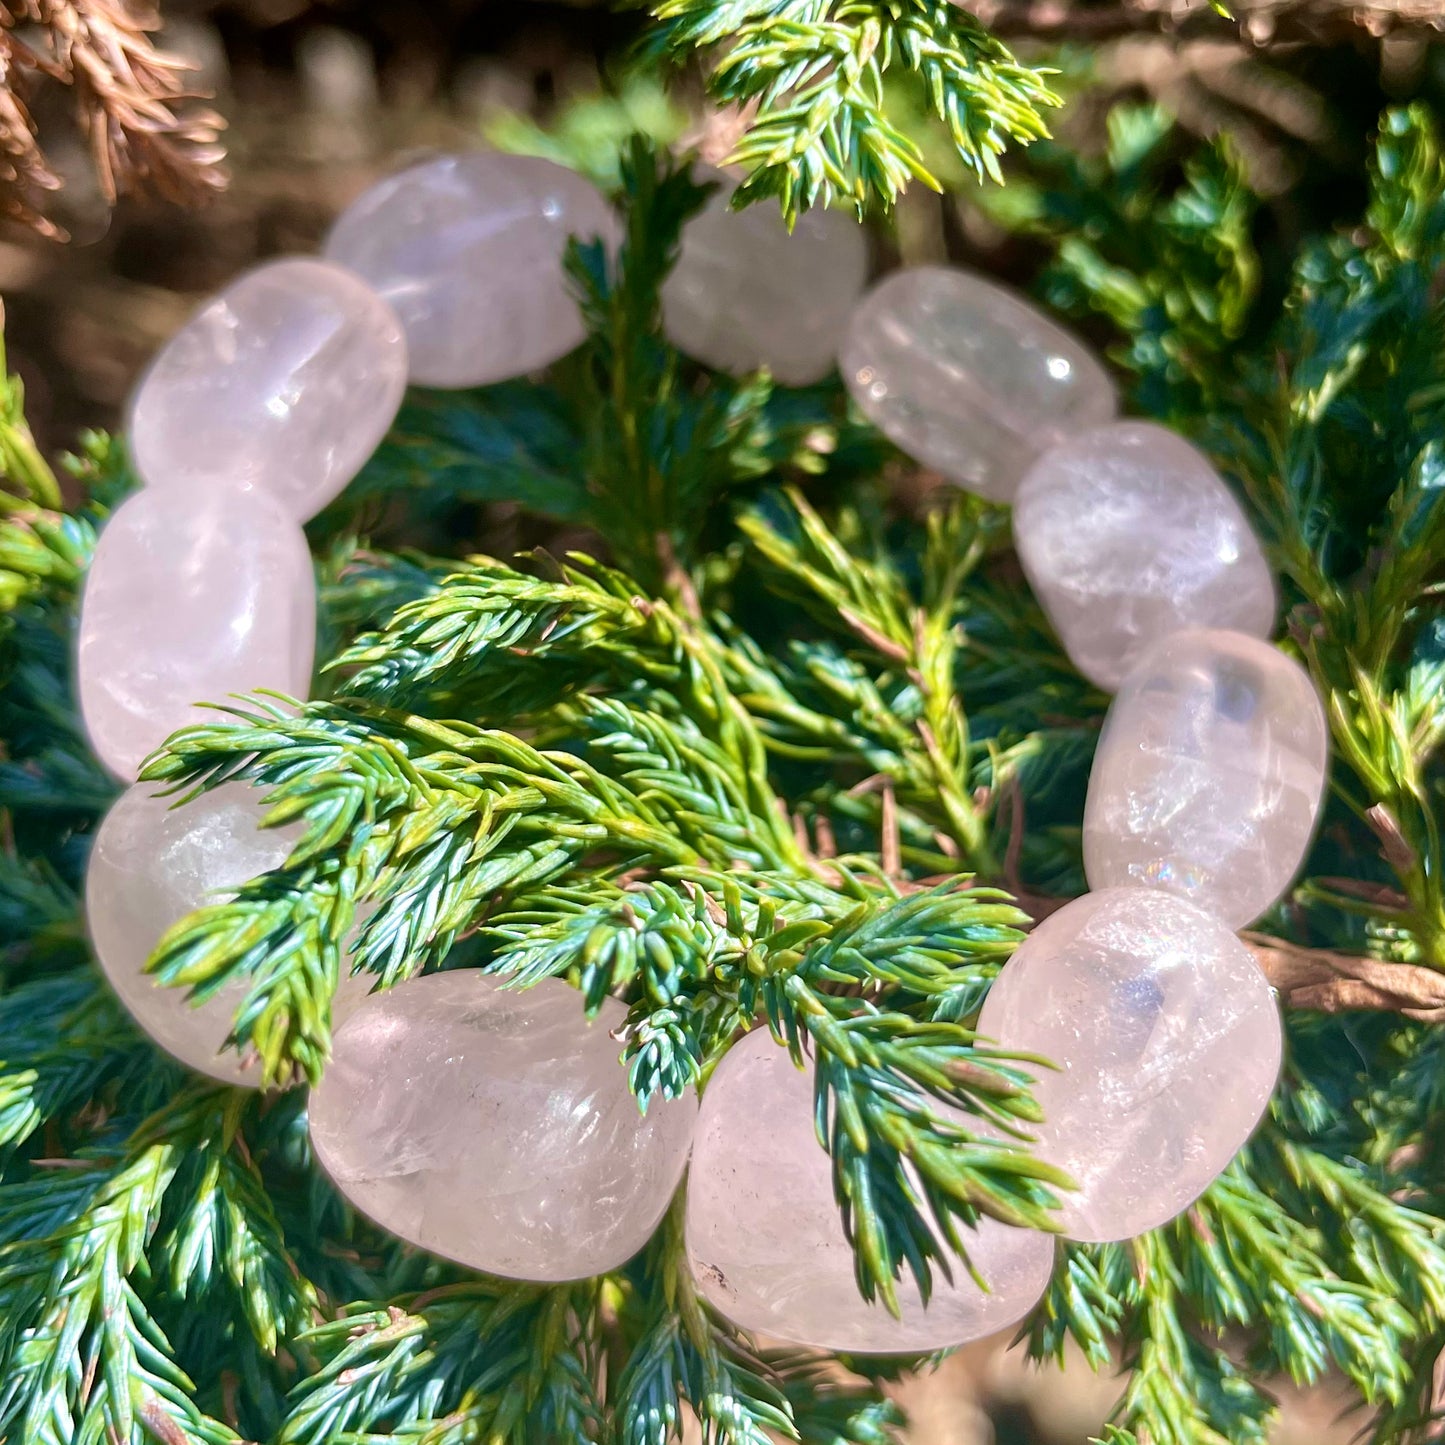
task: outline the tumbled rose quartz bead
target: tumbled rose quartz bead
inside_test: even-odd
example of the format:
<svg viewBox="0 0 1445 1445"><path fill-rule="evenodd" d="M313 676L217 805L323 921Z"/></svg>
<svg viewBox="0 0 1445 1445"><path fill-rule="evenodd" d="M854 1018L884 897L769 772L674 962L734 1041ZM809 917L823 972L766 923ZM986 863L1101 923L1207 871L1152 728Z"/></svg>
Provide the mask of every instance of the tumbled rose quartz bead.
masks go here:
<svg viewBox="0 0 1445 1445"><path fill-rule="evenodd" d="M339 266L315 258L273 261L246 274L201 308L161 351L143 377L130 403L129 446L137 471L147 485L193 496L218 487L262 489L279 499L295 517L305 521L336 496L373 453L395 417L406 384L406 347L396 315L361 279Z"/></svg>
<svg viewBox="0 0 1445 1445"><path fill-rule="evenodd" d="M603 196L581 175L541 158L481 152L437 157L408 168L368 189L340 215L326 244L326 255L363 276L395 309L407 333L411 380L425 386L455 388L486 384L522 375L555 361L582 342L586 329L561 264L569 237L617 242L619 227Z"/></svg>
<svg viewBox="0 0 1445 1445"><path fill-rule="evenodd" d="M124 1005L151 1039L188 1066L230 1085L256 1085L259 1073L235 1050L221 1050L246 989L240 984L228 985L198 1007L191 1004L185 988L163 985L142 971L158 940L169 927L197 908L220 901L247 880L282 865L303 830L301 824L262 830L263 800L244 783L226 784L174 808L175 798L155 796L155 784L141 783L126 790L107 813L93 841L87 871L85 904L88 927L99 966Z"/></svg>
<svg viewBox="0 0 1445 1445"><path fill-rule="evenodd" d="M718 181L719 189L683 230L679 259L661 291L665 333L681 351L717 369L739 375L765 366L783 385L798 386L818 381L833 369L842 335L867 277L867 246L862 226L849 214L817 208L803 213L790 233L775 202L765 200L737 212L729 205L736 184L722 172L699 167L699 179Z"/></svg>
<svg viewBox="0 0 1445 1445"><path fill-rule="evenodd" d="M686 1243L690 1264L703 1296L736 1326L781 1340L823 1349L873 1354L929 1352L977 1339L1015 1323L1035 1305L1050 1281L1055 1245L1050 1235L982 1220L977 1232L966 1232L970 1256L989 1286L985 1292L956 1260L952 1283L935 1271L933 1292L925 1308L909 1272L897 1281L901 1318L894 1318L883 1304L865 1302L856 1284L854 1258L834 1199L830 1159L814 1135L812 1072L799 1070L764 1028L741 1039L720 1063L704 1093L689 1172L686 1206Z"/></svg>
<svg viewBox="0 0 1445 1445"><path fill-rule="evenodd" d="M1039 458L1019 487L1012 516L1015 547L1035 592L1076 667L1098 686L1112 691L1142 651L1166 634L1192 627L1222 627L1262 638L1272 630L1277 596L1263 552L1238 503L1205 457L1181 437L1154 423L1120 422L1091 430L1058 445Z"/></svg>
<svg viewBox="0 0 1445 1445"><path fill-rule="evenodd" d="M1062 1196L1061 1222L1070 1238L1091 1243L1125 1239L1161 1225L1184 1210L1228 1164L1256 1126L1275 1086L1282 1054L1281 1025L1271 989L1249 952L1224 923L1184 900L1152 888L1106 889L1077 898L1039 924L1005 966L986 999L977 1030L1004 1049L1041 1054L1060 1070L1035 1069L1034 1094L1045 1118L1035 1129L1039 1156L1069 1172L1080 1190Z"/></svg>
<svg viewBox="0 0 1445 1445"><path fill-rule="evenodd" d="M1018 295L967 271L927 266L896 271L873 289L856 309L839 355L841 373L859 407L902 451L970 491L996 501L1010 501L1021 477L1038 453L1067 436L1114 417L1116 393L1104 369L1081 342Z"/></svg>
<svg viewBox="0 0 1445 1445"><path fill-rule="evenodd" d="M333 1057L310 1102L310 1134L320 1163L352 1205L383 1228L429 1251L489 1273L541 1282L589 1277L620 1266L644 1244L664 1214L684 1170L696 1118L695 1097L654 1101L640 1115L613 1033L627 1016L623 1004L609 998L589 1023L580 994L557 979L526 990L508 990L473 969L411 979L362 1003L335 1034Z"/></svg>
<svg viewBox="0 0 1445 1445"><path fill-rule="evenodd" d="M1251 923L1285 892L1305 855L1318 817L1328 765L1328 727L1320 697L1306 672L1271 645L1240 633L1203 630L1176 633L1150 648L1125 677L1108 713L1090 777L1084 820L1084 864L1092 888L1147 884L1180 894L1235 928Z"/></svg>
<svg viewBox="0 0 1445 1445"><path fill-rule="evenodd" d="M179 727L218 716L196 704L262 688L304 697L310 681L315 640L315 584L310 554L301 527L266 494L219 491L188 497L170 490L143 489L123 503L103 527L85 583L80 612L77 669L80 707L92 745L104 764L125 781L133 780L143 759Z"/></svg>

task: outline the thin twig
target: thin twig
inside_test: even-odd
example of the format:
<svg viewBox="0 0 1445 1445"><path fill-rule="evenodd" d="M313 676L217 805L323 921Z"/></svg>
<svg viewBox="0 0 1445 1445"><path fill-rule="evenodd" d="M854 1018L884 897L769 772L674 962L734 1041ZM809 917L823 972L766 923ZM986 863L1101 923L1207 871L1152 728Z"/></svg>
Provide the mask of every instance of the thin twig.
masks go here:
<svg viewBox="0 0 1445 1445"><path fill-rule="evenodd" d="M1390 1011L1424 1022L1445 1022L1445 972L1424 966L1389 962L1367 957L1299 946L1265 934L1249 931L1240 934L1285 1007L1327 1013L1354 1011ZM1016 891L1016 901L1037 923L1072 900Z"/></svg>

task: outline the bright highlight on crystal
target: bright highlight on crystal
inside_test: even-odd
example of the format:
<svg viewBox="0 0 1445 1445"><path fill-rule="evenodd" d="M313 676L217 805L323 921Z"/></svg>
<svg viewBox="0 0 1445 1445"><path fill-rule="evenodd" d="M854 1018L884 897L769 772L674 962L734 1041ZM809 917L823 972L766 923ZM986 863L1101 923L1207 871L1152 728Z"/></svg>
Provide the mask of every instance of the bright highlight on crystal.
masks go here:
<svg viewBox="0 0 1445 1445"><path fill-rule="evenodd" d="M1251 923L1285 892L1304 856L1317 820L1328 766L1328 726L1318 694L1305 671L1271 645L1235 632L1191 631L1173 634L1147 651L1125 678L1108 714L1091 772L1084 821L1084 862L1091 888L1147 884L1181 894L1235 928Z"/></svg>
<svg viewBox="0 0 1445 1445"><path fill-rule="evenodd" d="M1039 924L1007 963L988 995L977 1028L1004 1049L1040 1054L1061 1068L1038 1071L1032 1091L1046 1118L1036 1129L1038 1155L1070 1173L1080 1191L1064 1195L1061 1219L1069 1237L1094 1243L1129 1238L1170 1220L1199 1196L1245 1143L1269 1102L1283 1055L1281 1026L1272 991L1248 950L1224 924L1182 899L1156 889L1120 887L1077 898Z"/></svg>
<svg viewBox="0 0 1445 1445"><path fill-rule="evenodd" d="M266 264L246 274L201 308L154 359L131 399L128 436L135 467L147 485L195 496L212 489L256 489L272 494L299 521L311 517L340 492L375 450L395 416L406 384L406 348L399 322L389 306L357 276L324 260L292 258Z"/></svg>
<svg viewBox="0 0 1445 1445"><path fill-rule="evenodd" d="M310 553L299 525L266 493L221 488L193 493L171 488L145 488L125 501L104 526L85 582L80 615L77 671L81 710L95 753L119 778L133 781L143 759L176 729L217 715L196 705L264 687L300 697L309 689L315 641L315 583Z"/></svg>
<svg viewBox="0 0 1445 1445"><path fill-rule="evenodd" d="M150 1037L186 1065L230 1085L255 1086L259 1075L239 1051L222 1049L246 988L230 984L204 1003L194 1007L185 988L161 985L142 970L164 931L193 910L218 901L252 878L282 865L302 831L301 825L261 830L262 802L245 783L224 784L176 808L172 797L156 797L154 784L144 783L125 791L106 815L93 841L86 879L86 919L98 963L123 1004Z"/></svg>
<svg viewBox="0 0 1445 1445"><path fill-rule="evenodd" d="M1110 419L1116 411L1115 391L1104 369L1080 341L1015 293L966 271L927 266L896 271L872 289L855 310L840 354L840 371L860 409L902 450L964 488L996 501L1010 501L1024 472L1040 452L1074 432Z"/></svg>
<svg viewBox="0 0 1445 1445"><path fill-rule="evenodd" d="M802 1071L761 1027L737 1043L718 1066L704 1093L688 1179L686 1241L691 1266L703 1296L734 1324L778 1339L825 1349L874 1354L927 1352L960 1344L1002 1330L1025 1316L1046 1289L1054 1262L1053 1236L984 1220L968 1238L970 1256L990 1287L986 1293L957 1262L952 1284L938 1274L926 1309L909 1274L898 1282L901 1318L895 1319L882 1303L865 1303L856 1284L853 1251L845 1236L833 1192L831 1164L814 1131L812 1073Z"/></svg>
<svg viewBox="0 0 1445 1445"><path fill-rule="evenodd" d="M664 331L680 350L719 370L739 375L766 366L781 385L798 386L818 381L833 370L841 338L867 277L867 249L864 229L851 215L817 208L801 215L790 233L775 204L756 204L738 212L729 205L736 184L723 173L699 166L700 178L719 182L719 189L683 230L679 260L662 288Z"/></svg>
<svg viewBox="0 0 1445 1445"><path fill-rule="evenodd" d="M692 1094L671 1103L657 1098L641 1116L611 1033L626 1019L623 1005L608 998L594 1021L586 1021L580 995L561 981L547 980L528 990L509 990L473 969L412 979L364 1001L336 1033L332 1059L310 1102L310 1131L318 1159L348 1200L380 1226L421 1247L491 1274L546 1282L588 1277L618 1267L643 1246L664 1214L686 1164L698 1108Z"/></svg>
<svg viewBox="0 0 1445 1445"><path fill-rule="evenodd" d="M1275 586L1258 542L1237 502L1204 456L1172 431L1150 423L1118 422L1067 439L1040 457L1021 483L1013 507L1014 544L1033 588L1076 667L1099 686L1113 691L1141 652L1161 637L1187 627L1216 627L1266 638L1273 627L1276 608Z"/></svg>
<svg viewBox="0 0 1445 1445"><path fill-rule="evenodd" d="M618 239L618 224L602 195L579 174L541 158L482 152L438 157L410 167L365 191L337 220L325 247L327 256L363 276L396 311L408 337L411 380L425 386L453 388L485 384L525 374L557 360L582 342L586 329L561 265L567 239L601 237L611 245Z"/></svg>

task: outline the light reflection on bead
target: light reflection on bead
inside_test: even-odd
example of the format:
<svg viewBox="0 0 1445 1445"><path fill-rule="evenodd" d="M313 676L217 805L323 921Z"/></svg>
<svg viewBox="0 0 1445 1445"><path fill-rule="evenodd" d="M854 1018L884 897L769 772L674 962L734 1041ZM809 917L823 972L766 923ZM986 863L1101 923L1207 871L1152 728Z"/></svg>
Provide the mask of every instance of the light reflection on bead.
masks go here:
<svg viewBox="0 0 1445 1445"><path fill-rule="evenodd" d="M340 215L326 243L326 255L364 277L395 309L407 334L411 380L425 386L452 388L489 384L546 366L581 344L586 329L561 262L569 237L617 242L619 227L604 198L583 176L541 158L491 152L439 156L413 165L369 188Z"/></svg>
<svg viewBox="0 0 1445 1445"><path fill-rule="evenodd" d="M1145 888L1114 888L1078 897L1038 925L1005 966L986 999L977 1029L1001 1048L1040 1055L1060 1068L1036 1071L1033 1093L1045 1116L1036 1130L1038 1155L1068 1172L1080 1189L1064 1196L1060 1218L1070 1238L1094 1243L1129 1238L1165 1223L1186 1208L1228 1164L1256 1126L1277 1080L1282 1054L1281 1025L1273 993L1250 953L1225 924L1173 894Z"/></svg>
<svg viewBox="0 0 1445 1445"><path fill-rule="evenodd" d="M642 1247L662 1217L686 1165L697 1109L693 1094L671 1102L655 1099L641 1116L612 1034L627 1017L623 1005L609 998L589 1024L580 994L556 979L515 991L469 968L409 980L364 1001L335 1033L333 1057L310 1102L310 1131L319 1162L355 1207L401 1238L476 1269L509 1277L553 1281L587 1277L618 1267Z"/></svg>
<svg viewBox="0 0 1445 1445"><path fill-rule="evenodd" d="M79 622L77 672L81 711L94 749L107 768L126 781L135 779L141 761L176 729L217 716L199 704L262 688L302 697L309 687L315 642L315 582L310 553L300 527L267 493L219 490L188 495L176 489L143 489L126 500L104 524L85 583Z"/></svg>
<svg viewBox="0 0 1445 1445"><path fill-rule="evenodd" d="M790 233L775 203L765 201L734 211L729 202L737 184L722 172L698 166L699 178L718 182L719 188L702 211L684 226L679 259L662 290L664 329L677 348L715 368L739 375L766 366L782 385L795 386L816 382L833 370L840 340L866 279L867 253L864 231L853 215L817 208L804 212Z"/></svg>
<svg viewBox="0 0 1445 1445"><path fill-rule="evenodd" d="M1091 772L1084 822L1084 863L1091 886L1098 888L1141 883L1170 888L1237 928L1252 922L1283 894L1303 859L1317 821L1328 765L1328 726L1315 685L1298 665L1268 643L1237 633L1204 630L1175 633L1149 649L1126 676L1108 714Z"/></svg>
<svg viewBox="0 0 1445 1445"><path fill-rule="evenodd" d="M86 920L99 965L123 1004L153 1040L186 1065L230 1085L256 1086L258 1069L239 1051L222 1049L246 990L242 984L228 985L200 1006L192 1005L185 988L162 985L143 970L162 933L194 909L219 901L249 879L282 865L304 828L298 824L272 830L258 827L265 810L259 797L244 783L225 784L176 808L174 797L156 796L156 784L139 783L124 792L103 819L93 842L86 877Z"/></svg>
<svg viewBox="0 0 1445 1445"><path fill-rule="evenodd" d="M1158 638L1188 627L1222 627L1265 638L1273 626L1276 608L1275 587L1263 553L1238 503L1204 456L1182 438L1155 424L1129 421L1098 427L1062 442L1039 457L1018 488L1013 515L1014 543L1033 589L1076 667L1098 685L1112 691L1138 656Z"/></svg>
<svg viewBox="0 0 1445 1445"><path fill-rule="evenodd" d="M147 485L191 497L216 488L258 489L273 495L295 517L305 521L336 496L373 453L396 415L406 381L407 360L400 324L392 311L358 276L320 259L290 258L257 267L205 304L159 353L139 383L130 403L128 437L135 468Z"/></svg>
<svg viewBox="0 0 1445 1445"><path fill-rule="evenodd" d="M1023 473L1040 452L1062 438L1112 417L1116 406L1113 386L1104 370L1080 341L1017 294L963 270L925 266L896 271L873 288L854 311L840 354L840 371L863 412L903 451L961 486L993 500L1010 501Z"/></svg>

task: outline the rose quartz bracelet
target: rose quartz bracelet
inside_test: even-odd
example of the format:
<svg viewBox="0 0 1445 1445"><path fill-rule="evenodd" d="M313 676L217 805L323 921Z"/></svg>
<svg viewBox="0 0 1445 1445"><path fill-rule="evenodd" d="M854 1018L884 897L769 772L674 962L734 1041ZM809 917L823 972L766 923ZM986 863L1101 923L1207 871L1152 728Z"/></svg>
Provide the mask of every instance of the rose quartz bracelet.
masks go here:
<svg viewBox="0 0 1445 1445"><path fill-rule="evenodd" d="M857 406L903 450L953 483L1012 506L1016 549L1035 592L1080 672L1114 694L1091 775L1083 829L1089 892L1042 922L1010 960L986 1000L978 1030L1003 1048L1053 1059L1033 1091L1044 1112L1036 1149L1078 1181L1058 1215L1065 1235L1085 1242L1128 1238L1176 1216L1227 1166L1266 1108L1281 1062L1281 1027L1272 992L1235 932L1281 898L1303 859L1321 808L1328 734L1320 699L1304 671L1267 642L1277 611L1274 582L1242 510L1202 453L1162 427L1117 419L1113 385L1086 346L1022 299L968 272L926 266L895 273L865 295L862 231L836 214L806 216L792 235L767 209L731 212L724 190L689 226L663 296L665 329L678 347L719 370L767 368L793 385L819 380L837 358ZM115 511L98 544L81 605L78 671L82 712L98 756L125 781L170 733L201 718L196 701L264 688L304 697L313 665L316 589L301 524L339 494L388 431L407 382L444 388L487 384L547 366L585 335L560 264L569 235L618 237L608 204L582 177L538 159L482 154L431 159L375 186L340 217L320 258L262 265L205 305L158 356L134 393L128 434L142 488ZM900 1316L862 1300L814 1124L812 1081L762 1029L733 1046L704 1093L637 1110L608 1032L621 1006L587 1024L571 990L554 980L519 994L472 970L415 978L372 996L354 979L336 994L334 1057L310 1104L316 1156L357 1208L405 1239L484 1271L541 1281L587 1277L625 1263L659 1222L690 1158L686 1243L701 1293L738 1325L807 1344L868 1353L935 1351L995 1331L1024 1316L1048 1284L1053 1237L984 1220L969 1245L987 1292L959 1267L924 1306L910 1277L899 1282ZM144 1029L185 1063L232 1084L253 1082L244 1058L224 1048L239 995L223 993L197 1008L143 971L167 926L286 859L298 829L259 830L262 803L245 785L227 784L176 810L134 783L100 826L87 875L87 913L99 963ZM380 1056L428 1089L363 1105Z"/></svg>

